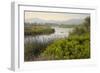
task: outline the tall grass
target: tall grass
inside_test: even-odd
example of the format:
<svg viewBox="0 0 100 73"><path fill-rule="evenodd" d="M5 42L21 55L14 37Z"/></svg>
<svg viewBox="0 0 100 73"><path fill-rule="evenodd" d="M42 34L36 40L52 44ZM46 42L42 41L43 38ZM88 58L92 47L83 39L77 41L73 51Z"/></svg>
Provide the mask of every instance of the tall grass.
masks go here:
<svg viewBox="0 0 100 73"><path fill-rule="evenodd" d="M24 51L25 49L24 54L24 60L27 61L31 61L36 60L39 56L47 47L49 45L54 41L52 40L48 41L50 42L45 42L45 40L42 41L44 42L33 41L27 40L29 41L25 43L24 46Z"/></svg>

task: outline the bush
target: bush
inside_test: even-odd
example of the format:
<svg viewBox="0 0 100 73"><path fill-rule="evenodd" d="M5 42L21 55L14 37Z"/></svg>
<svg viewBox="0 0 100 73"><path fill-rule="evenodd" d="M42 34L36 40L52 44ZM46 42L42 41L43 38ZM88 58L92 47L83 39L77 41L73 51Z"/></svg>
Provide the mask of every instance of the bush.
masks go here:
<svg viewBox="0 0 100 73"><path fill-rule="evenodd" d="M60 59L80 59L89 58L90 56L90 43L88 42L90 42L88 34L85 34L81 36L75 36L77 35L73 36L68 37L70 38L65 39L61 39L54 42L53 44L46 48L46 50L41 54L43 58L44 56L45 58L50 60L54 60L57 59L55 60Z"/></svg>

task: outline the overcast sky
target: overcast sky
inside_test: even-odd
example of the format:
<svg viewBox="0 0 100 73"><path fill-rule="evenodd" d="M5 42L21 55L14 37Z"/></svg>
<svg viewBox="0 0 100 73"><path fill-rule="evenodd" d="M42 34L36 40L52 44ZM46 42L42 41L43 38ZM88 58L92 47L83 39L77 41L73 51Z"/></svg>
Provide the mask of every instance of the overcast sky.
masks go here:
<svg viewBox="0 0 100 73"><path fill-rule="evenodd" d="M46 20L50 20L63 21L73 19L83 19L88 16L90 15L88 14L82 14L68 13L59 13L45 12L35 12L29 11L25 11L25 21L26 21L30 19L38 18Z"/></svg>

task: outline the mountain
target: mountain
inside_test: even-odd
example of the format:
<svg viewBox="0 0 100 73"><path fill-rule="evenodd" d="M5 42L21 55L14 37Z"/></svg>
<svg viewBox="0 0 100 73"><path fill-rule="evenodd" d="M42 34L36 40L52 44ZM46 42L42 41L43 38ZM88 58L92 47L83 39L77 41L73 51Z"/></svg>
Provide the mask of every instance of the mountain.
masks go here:
<svg viewBox="0 0 100 73"><path fill-rule="evenodd" d="M67 21L64 21L61 23L66 24L80 24L84 22L84 19L71 19Z"/></svg>
<svg viewBox="0 0 100 73"><path fill-rule="evenodd" d="M34 19L29 19L26 21L24 22L26 22L29 23L27 22L32 23L46 23L48 21L43 19L37 18L32 18Z"/></svg>
<svg viewBox="0 0 100 73"><path fill-rule="evenodd" d="M39 23L43 24L46 23L59 24L80 24L85 21L83 20L85 19L72 19L64 21L51 20L46 20L38 18L32 18L34 19L29 19L26 21L24 22L29 23Z"/></svg>

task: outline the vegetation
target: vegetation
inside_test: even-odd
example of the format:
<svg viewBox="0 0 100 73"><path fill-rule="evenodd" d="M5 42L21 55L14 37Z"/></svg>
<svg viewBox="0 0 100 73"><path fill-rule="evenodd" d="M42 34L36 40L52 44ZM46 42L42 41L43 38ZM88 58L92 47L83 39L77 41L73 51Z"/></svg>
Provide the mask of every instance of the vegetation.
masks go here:
<svg viewBox="0 0 100 73"><path fill-rule="evenodd" d="M25 44L24 43L25 50L24 54L25 53L24 57L25 55L25 61L28 61L39 60L39 59L36 58L40 58L40 60L58 60L69 59L85 59L90 58L90 17L88 17L86 18L85 19L84 23L83 23L79 25L75 26L73 32L71 32L67 38L63 38L53 41L52 41L48 43L43 43L33 42L29 42ZM41 25L42 26L34 25L33 27L33 24L31 28L29 27L30 28L25 28L25 35L34 35L45 34L49 34L54 32L54 29L50 28L49 26L45 26Z"/></svg>
<svg viewBox="0 0 100 73"><path fill-rule="evenodd" d="M53 60L57 59L55 60L59 59L57 60L62 59L81 59L90 58L90 19L88 16L85 20L85 22L80 26L76 27L72 33L70 34L68 38L56 40L54 43L47 47L45 51L41 54L41 57L45 57L46 61L47 59L49 60Z"/></svg>
<svg viewBox="0 0 100 73"><path fill-rule="evenodd" d="M40 25L33 25L29 27L25 27L24 30L24 34L27 35L35 35L46 34L50 34L55 32L56 31L52 28L48 26Z"/></svg>
<svg viewBox="0 0 100 73"><path fill-rule="evenodd" d="M41 43L37 41L33 42L30 42L30 41L24 44L25 49L24 53L24 57L25 61L29 61L36 60L37 57L45 50L47 46L51 44L53 41L52 40L50 41L45 43Z"/></svg>
<svg viewBox="0 0 100 73"><path fill-rule="evenodd" d="M80 25L68 24L62 24L60 25L59 26L59 27L64 28L74 28L78 26L80 26Z"/></svg>
<svg viewBox="0 0 100 73"><path fill-rule="evenodd" d="M90 45L89 41L90 43L89 36L88 34L83 34L85 35L81 35L80 37L77 35L70 36L69 38L64 39L60 39L54 42L54 43L47 47L45 51L41 54L43 58L44 57L46 57L44 58L49 60L60 59L80 59L89 58L90 56Z"/></svg>

